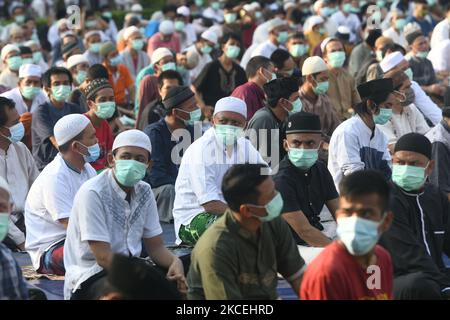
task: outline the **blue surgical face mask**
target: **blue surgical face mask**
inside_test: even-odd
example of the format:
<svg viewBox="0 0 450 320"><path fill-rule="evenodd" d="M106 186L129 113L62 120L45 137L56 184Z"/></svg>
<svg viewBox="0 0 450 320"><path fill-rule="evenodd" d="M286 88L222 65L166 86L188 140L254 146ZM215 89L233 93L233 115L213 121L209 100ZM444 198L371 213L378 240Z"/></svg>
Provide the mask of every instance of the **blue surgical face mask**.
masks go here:
<svg viewBox="0 0 450 320"><path fill-rule="evenodd" d="M175 63L173 62L169 62L165 64L164 63L161 68L163 72L168 70L172 70L176 71L177 68Z"/></svg>
<svg viewBox="0 0 450 320"><path fill-rule="evenodd" d="M336 231L339 238L345 246L351 255L358 256L362 256L368 253L376 244L379 238L378 228L383 221L377 222L355 216L350 216L337 219L337 227Z"/></svg>
<svg viewBox="0 0 450 320"><path fill-rule="evenodd" d="M373 115L374 122L377 124L382 125L386 124L392 117L393 112L392 109L382 108L380 108L380 113L377 115Z"/></svg>
<svg viewBox="0 0 450 320"><path fill-rule="evenodd" d="M428 164L424 167L413 166L405 165L400 165L394 164L392 172L392 179L395 184L401 188L407 191L415 191L421 189L425 183L427 176L426 178L425 170Z"/></svg>
<svg viewBox="0 0 450 320"><path fill-rule="evenodd" d="M288 156L290 161L297 167L303 170L307 170L309 169L317 162L318 158L318 149L305 149L293 148L289 147Z"/></svg>
<svg viewBox="0 0 450 320"><path fill-rule="evenodd" d="M259 208L265 208L267 215L262 217L257 215L252 214L254 215L253 216L258 219L262 222L268 222L273 220L279 216L283 208L284 203L282 197L280 193L276 193L278 194L268 203L264 206L255 205L249 204L249 206L251 206Z"/></svg>
<svg viewBox="0 0 450 320"><path fill-rule="evenodd" d="M100 148L98 143L88 147L83 144L80 141L79 143L88 150L88 155L86 155L82 154L83 158L86 163L90 163L94 162L99 158L100 154Z"/></svg>
<svg viewBox="0 0 450 320"><path fill-rule="evenodd" d="M286 109L284 110L288 111L289 115L296 113L301 111L302 107L302 102L299 97L293 102L288 101L292 104L292 109L290 110Z"/></svg>
<svg viewBox="0 0 450 320"><path fill-rule="evenodd" d="M116 57L110 59L110 62L112 66L116 66L122 63L123 60L121 55L119 55L115 56Z"/></svg>
<svg viewBox="0 0 450 320"><path fill-rule="evenodd" d="M190 112L180 109L176 109L184 113L188 113L189 114L189 118L188 120L180 119L185 123L183 124L193 126L195 122L200 120L201 116L201 109L199 108L195 110Z"/></svg>
<svg viewBox="0 0 450 320"><path fill-rule="evenodd" d="M230 125L226 125L218 124L216 125L215 126L215 132L217 140L224 145L229 146L234 144L239 138L243 136L243 129L240 127Z"/></svg>
<svg viewBox="0 0 450 320"><path fill-rule="evenodd" d="M8 139L9 139L11 143L16 143L22 140L24 136L25 130L24 125L20 122L8 128L10 132L10 136L9 137L2 135L3 136Z"/></svg>
<svg viewBox="0 0 450 320"><path fill-rule="evenodd" d="M133 160L117 160L116 158L115 163L114 174L116 178L120 184L126 187L132 187L144 178L146 173L147 168L147 164Z"/></svg>

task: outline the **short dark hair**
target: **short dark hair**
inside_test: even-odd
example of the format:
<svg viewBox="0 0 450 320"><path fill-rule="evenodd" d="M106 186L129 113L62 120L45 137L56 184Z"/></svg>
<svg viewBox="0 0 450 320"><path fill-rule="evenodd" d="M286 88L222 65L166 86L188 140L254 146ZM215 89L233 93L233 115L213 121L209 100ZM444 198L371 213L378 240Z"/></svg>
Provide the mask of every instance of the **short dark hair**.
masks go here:
<svg viewBox="0 0 450 320"><path fill-rule="evenodd" d="M163 71L158 77L158 87L161 89L164 83L164 80L167 79L177 79L179 83L180 87L181 86L183 85L183 81L181 76L180 73L174 70L165 70L167 71Z"/></svg>
<svg viewBox="0 0 450 320"><path fill-rule="evenodd" d="M8 118L6 112L7 109L10 110L14 108L15 108L15 102L12 100L5 97L1 97L0 95L0 126L3 126L8 122Z"/></svg>
<svg viewBox="0 0 450 320"><path fill-rule="evenodd" d="M281 69L283 68L285 61L286 61L291 57L288 51L287 51L283 49L276 49L272 54L270 57L270 59L276 68Z"/></svg>
<svg viewBox="0 0 450 320"><path fill-rule="evenodd" d="M91 66L90 66L87 73L87 78L92 81L93 80L101 78L109 79L109 77L107 69L101 64L95 64Z"/></svg>
<svg viewBox="0 0 450 320"><path fill-rule="evenodd" d="M392 51L395 52L399 52L403 54L404 56L406 53L406 51L403 46L399 45L401 44L394 43Z"/></svg>
<svg viewBox="0 0 450 320"><path fill-rule="evenodd" d="M303 33L297 32L293 32L295 33L290 33L288 37L288 40L293 39L300 39L305 40L305 37Z"/></svg>
<svg viewBox="0 0 450 320"><path fill-rule="evenodd" d="M53 75L64 74L68 76L70 84L72 84L73 80L72 76L69 70L63 67L52 67L49 69L43 74L42 79L43 86L49 88L51 87L51 76Z"/></svg>
<svg viewBox="0 0 450 320"><path fill-rule="evenodd" d="M164 15L170 12L175 12L176 14L177 7L176 5L168 4L166 5L164 5L162 9L162 12Z"/></svg>
<svg viewBox="0 0 450 320"><path fill-rule="evenodd" d="M176 284L167 280L164 272L159 267L155 267L145 260L135 257L128 257L123 255L115 254L112 260L110 269L108 273L103 291L103 295L113 292L118 292L126 300L181 300L181 297L176 287Z"/></svg>
<svg viewBox="0 0 450 320"><path fill-rule="evenodd" d="M302 11L298 8L294 8L294 9L289 12L288 12L287 16L287 20L291 20L292 21L296 24L300 24L302 23L303 15Z"/></svg>
<svg viewBox="0 0 450 320"><path fill-rule="evenodd" d="M370 194L375 193L380 197L382 202L381 206L384 212L388 208L390 196L390 189L389 185L382 174L378 171L372 170L361 170L352 173L349 175L344 177L340 183L339 187L341 197L349 199L356 197Z"/></svg>
<svg viewBox="0 0 450 320"><path fill-rule="evenodd" d="M21 56L22 55L27 54L31 54L33 53L31 49L31 48L24 46L20 46L19 48Z"/></svg>
<svg viewBox="0 0 450 320"><path fill-rule="evenodd" d="M86 130L84 130L81 132L73 138L68 141L59 147L59 151L62 153L66 153L70 148L71 144L75 141L79 141L83 139L84 131Z"/></svg>
<svg viewBox="0 0 450 320"><path fill-rule="evenodd" d="M272 64L271 60L263 56L256 56L252 58L251 58L248 63L245 70L246 71L246 75L248 79L252 78L256 76L257 72L261 67L266 69Z"/></svg>
<svg viewBox="0 0 450 320"><path fill-rule="evenodd" d="M220 45L224 45L225 44L231 39L238 41L241 45L241 37L235 33L231 32L227 32L221 37L219 41Z"/></svg>
<svg viewBox="0 0 450 320"><path fill-rule="evenodd" d="M263 164L239 164L231 167L225 174L222 181L222 191L224 198L230 209L239 213L239 209L242 204L251 203L256 204L259 195L258 186L264 181L270 177L261 173L263 168L267 168L267 166Z"/></svg>

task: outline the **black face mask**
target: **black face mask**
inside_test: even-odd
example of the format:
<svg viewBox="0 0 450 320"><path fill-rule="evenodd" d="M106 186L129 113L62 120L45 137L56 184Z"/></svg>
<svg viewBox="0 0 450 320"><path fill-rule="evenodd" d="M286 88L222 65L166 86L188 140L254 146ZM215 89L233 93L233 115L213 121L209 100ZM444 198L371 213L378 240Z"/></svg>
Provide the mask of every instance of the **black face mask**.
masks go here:
<svg viewBox="0 0 450 320"><path fill-rule="evenodd" d="M413 90L410 86L404 93L406 98L405 101L401 102L401 104L403 107L408 106L408 105L413 103L415 99L415 95Z"/></svg>

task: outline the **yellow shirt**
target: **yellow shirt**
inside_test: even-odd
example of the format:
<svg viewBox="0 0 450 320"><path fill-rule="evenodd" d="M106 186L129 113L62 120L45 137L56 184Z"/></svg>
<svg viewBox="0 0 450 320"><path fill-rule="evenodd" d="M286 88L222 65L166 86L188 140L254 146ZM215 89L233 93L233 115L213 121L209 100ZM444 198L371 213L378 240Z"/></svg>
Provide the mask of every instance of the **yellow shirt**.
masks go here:
<svg viewBox="0 0 450 320"><path fill-rule="evenodd" d="M327 37L327 33L321 34L312 30L309 30L304 32L305 37L308 42L310 48L309 53L311 55L313 55L314 49Z"/></svg>
<svg viewBox="0 0 450 320"><path fill-rule="evenodd" d="M329 75L329 88L327 94L336 110L341 120L348 118L352 115L352 110L357 103L361 101L359 94L357 91L356 86L355 80L346 69L342 69L336 70L330 70Z"/></svg>

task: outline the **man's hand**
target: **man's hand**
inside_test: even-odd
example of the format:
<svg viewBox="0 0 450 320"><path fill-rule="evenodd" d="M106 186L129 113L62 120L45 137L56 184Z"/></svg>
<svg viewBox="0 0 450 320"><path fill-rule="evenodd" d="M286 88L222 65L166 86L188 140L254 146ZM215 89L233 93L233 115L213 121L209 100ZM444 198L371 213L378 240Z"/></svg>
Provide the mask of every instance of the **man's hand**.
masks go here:
<svg viewBox="0 0 450 320"><path fill-rule="evenodd" d="M177 286L178 290L183 296L187 294L187 287L188 289L186 278L185 278L183 265L180 259L176 257L175 257L173 262L168 269L167 278L170 281L177 281Z"/></svg>

